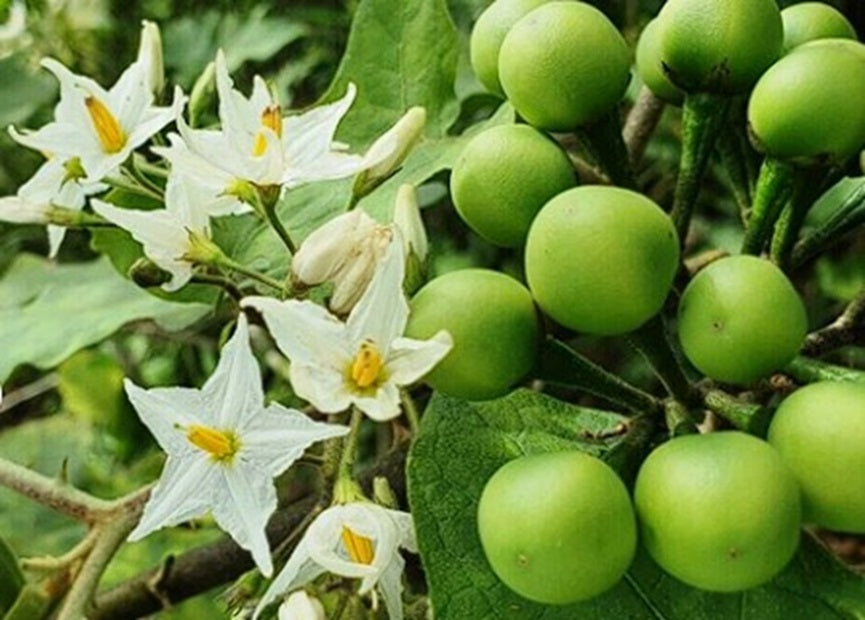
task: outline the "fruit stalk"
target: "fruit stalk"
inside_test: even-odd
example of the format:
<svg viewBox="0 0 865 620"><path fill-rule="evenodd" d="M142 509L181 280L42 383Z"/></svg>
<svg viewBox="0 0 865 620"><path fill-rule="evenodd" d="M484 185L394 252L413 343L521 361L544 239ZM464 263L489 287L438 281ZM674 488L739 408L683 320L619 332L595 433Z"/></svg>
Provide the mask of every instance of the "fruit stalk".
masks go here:
<svg viewBox="0 0 865 620"><path fill-rule="evenodd" d="M584 125L576 130L577 137L590 156L602 169L614 185L631 189L636 189L636 183L631 166L628 150L623 137L619 108L617 106L592 123Z"/></svg>
<svg viewBox="0 0 865 620"><path fill-rule="evenodd" d="M710 389L703 396L703 403L711 411L730 423L736 428L752 434L764 436L771 418L769 410L758 404L745 402L719 389Z"/></svg>
<svg viewBox="0 0 865 620"><path fill-rule="evenodd" d="M865 384L865 372L831 364L799 355L785 367L784 372L800 383L813 383L821 381L844 381Z"/></svg>
<svg viewBox="0 0 865 620"><path fill-rule="evenodd" d="M776 223L770 247L770 255L773 261L786 272L790 268L792 250L800 232L808 211L818 197L823 186L822 182L826 171L821 167L811 167L798 172L794 180L792 194L789 202L784 208Z"/></svg>
<svg viewBox="0 0 865 620"><path fill-rule="evenodd" d="M640 90L635 102L626 119L623 130L623 138L629 154L631 166L637 166L642 159L647 145L659 122L665 107L665 102L659 98L647 87L643 86Z"/></svg>
<svg viewBox="0 0 865 620"><path fill-rule="evenodd" d="M794 169L792 165L774 158L767 157L761 168L755 192L754 200L741 251L745 254L759 255L762 251L772 227L792 192Z"/></svg>
<svg viewBox="0 0 865 620"><path fill-rule="evenodd" d="M805 341L802 351L807 356L818 356L841 347L865 343L865 289L863 289L838 318L830 325L808 335Z"/></svg>
<svg viewBox="0 0 865 620"><path fill-rule="evenodd" d="M680 242L684 245L702 179L718 136L724 124L730 103L728 98L719 95L707 93L689 94L685 98L682 121L683 140L679 172L675 191L673 208L670 214L679 235Z"/></svg>

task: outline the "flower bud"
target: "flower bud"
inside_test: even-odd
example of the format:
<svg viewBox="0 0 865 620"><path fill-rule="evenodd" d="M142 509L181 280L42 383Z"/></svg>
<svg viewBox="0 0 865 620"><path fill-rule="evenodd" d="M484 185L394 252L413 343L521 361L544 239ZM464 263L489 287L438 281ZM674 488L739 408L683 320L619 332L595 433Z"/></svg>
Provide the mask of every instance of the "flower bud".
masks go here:
<svg viewBox="0 0 865 620"><path fill-rule="evenodd" d="M189 121L190 127L194 128L200 126L200 121L202 116L212 101L216 93L215 68L215 63L211 61L205 68L194 84L190 94L189 103Z"/></svg>
<svg viewBox="0 0 865 620"><path fill-rule="evenodd" d="M132 264L127 273L130 279L142 288L148 288L160 286L170 281L172 278L171 274L157 266L154 262L147 258L141 257Z"/></svg>
<svg viewBox="0 0 865 620"><path fill-rule="evenodd" d="M183 260L193 263L204 264L218 264L226 257L221 249L204 233L191 230L188 230L188 247L187 251L182 257Z"/></svg>
<svg viewBox="0 0 865 620"><path fill-rule="evenodd" d="M159 97L164 87L165 81L161 35L157 23L145 20L142 23L142 28L137 60L143 65L148 85L154 96Z"/></svg>
<svg viewBox="0 0 865 620"><path fill-rule="evenodd" d="M368 150L365 156L366 167L357 177L354 187L354 195L359 196L366 195L375 187L385 180L399 168L421 137L426 123L426 110L422 107L413 107L407 111L395 125L376 140Z"/></svg>
<svg viewBox="0 0 865 620"><path fill-rule="evenodd" d="M398 190L395 204L393 220L394 224L400 232L403 244L405 256L413 252L422 263L426 260L428 253L428 239L420 212L415 187L409 184L404 184Z"/></svg>
<svg viewBox="0 0 865 620"><path fill-rule="evenodd" d="M278 616L279 620L326 620L326 618L323 606L317 598L311 596L301 589L291 594L282 604L279 609Z"/></svg>
<svg viewBox="0 0 865 620"><path fill-rule="evenodd" d="M49 220L50 205L46 203L36 202L25 199L18 196L7 196L0 199L0 221L3 221L20 224L47 224Z"/></svg>

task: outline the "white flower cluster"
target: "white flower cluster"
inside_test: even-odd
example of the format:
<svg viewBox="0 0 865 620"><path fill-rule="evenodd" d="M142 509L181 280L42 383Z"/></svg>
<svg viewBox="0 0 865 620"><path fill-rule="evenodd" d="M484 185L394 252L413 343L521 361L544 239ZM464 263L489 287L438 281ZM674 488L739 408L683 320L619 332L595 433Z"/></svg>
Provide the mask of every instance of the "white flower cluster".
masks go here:
<svg viewBox="0 0 865 620"><path fill-rule="evenodd" d="M51 122L36 131L9 130L16 142L44 153L47 160L15 196L0 198L0 220L48 225L51 255L56 256L66 229L60 224L74 222L88 202L97 216L129 232L141 244L147 257L172 277L162 287L175 291L189 282L211 237L211 218L253 211L265 216L255 199L264 187L272 197L305 183L356 176L355 187L367 192L400 165L424 127L425 111L413 108L363 154L353 154L333 136L357 94L351 83L342 100L287 117L263 80L257 76L250 98L235 89L221 50L214 65L220 128L193 129L182 116L188 98L176 87L170 106L156 106L165 87L160 34L155 24L144 23L138 57L109 90L49 58L42 63L60 82L60 99ZM379 422L400 415L400 388L420 380L451 350L453 340L445 331L424 342L403 337L409 310L403 286L408 258L425 261L427 242L413 187L405 185L398 193L394 223L382 225L358 209L335 218L308 237L292 260L292 281L299 287L334 282L329 310L310 301L251 296L240 299L240 308L261 314L278 348L290 359L289 377L295 393L323 413L339 413L353 407ZM167 456L164 468L130 540L208 514L250 554L263 575L272 576L274 568L265 528L278 503L273 479L288 469L312 443L349 434L347 426L317 422L302 412L265 401L259 367L251 348L246 314L242 313L213 373L201 389L178 387L144 389L127 380L124 387L131 402ZM391 618L402 618L400 548L417 552L411 516L358 498L336 498L340 502L323 511L310 525L285 567L271 585L255 613L284 593L295 592L280 608L280 617L323 618L322 605L299 589L326 571L362 580L360 592L380 591ZM179 132L167 135L167 145L150 149L170 164L164 191L164 208L149 210L122 208L98 199L127 170L134 152L174 121Z"/></svg>

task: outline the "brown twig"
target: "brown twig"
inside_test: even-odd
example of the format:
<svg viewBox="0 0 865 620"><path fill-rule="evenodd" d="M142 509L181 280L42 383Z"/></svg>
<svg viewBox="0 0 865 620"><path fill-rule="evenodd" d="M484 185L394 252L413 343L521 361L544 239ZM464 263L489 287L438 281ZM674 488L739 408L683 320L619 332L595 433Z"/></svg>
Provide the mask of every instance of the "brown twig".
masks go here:
<svg viewBox="0 0 865 620"><path fill-rule="evenodd" d="M643 86L640 90L635 102L628 115L624 126L623 133L624 140L627 147L632 166L636 167L641 161L647 146L664 111L665 103L651 92L647 87Z"/></svg>
<svg viewBox="0 0 865 620"><path fill-rule="evenodd" d="M845 346L865 344L865 289L846 307L842 314L831 324L810 334L806 338L802 352L805 356L816 357Z"/></svg>

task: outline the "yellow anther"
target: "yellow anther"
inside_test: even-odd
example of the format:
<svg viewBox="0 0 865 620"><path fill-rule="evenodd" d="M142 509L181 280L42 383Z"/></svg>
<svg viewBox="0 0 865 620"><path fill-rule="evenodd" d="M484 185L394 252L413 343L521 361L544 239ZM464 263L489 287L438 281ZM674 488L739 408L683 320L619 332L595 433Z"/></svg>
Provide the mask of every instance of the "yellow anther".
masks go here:
<svg viewBox="0 0 865 620"><path fill-rule="evenodd" d="M239 443L236 435L231 431L223 430L219 430L199 425L191 425L186 429L187 433L187 439L198 448L208 453L214 460L221 461L231 460L236 453L239 447Z"/></svg>
<svg viewBox="0 0 865 620"><path fill-rule="evenodd" d="M366 388L375 384L379 378L383 368L383 360L379 351L372 342L364 342L361 347L351 366L351 380L360 388Z"/></svg>
<svg viewBox="0 0 865 620"><path fill-rule="evenodd" d="M358 564L368 565L372 564L374 557L374 546L372 540L356 533L347 527L343 526L342 531L342 539L351 560Z"/></svg>
<svg viewBox="0 0 865 620"><path fill-rule="evenodd" d="M95 130L105 152L108 153L115 153L120 151L126 144L126 135L116 118L104 103L94 96L89 96L85 98L85 105L90 116Z"/></svg>
<svg viewBox="0 0 865 620"><path fill-rule="evenodd" d="M282 137L283 120L282 118L281 109L279 105L274 104L266 107L263 111L261 117L261 124L263 128L268 128L274 132L278 138ZM256 134L253 150L253 155L257 157L261 156L266 152L268 144L265 132L262 130Z"/></svg>

